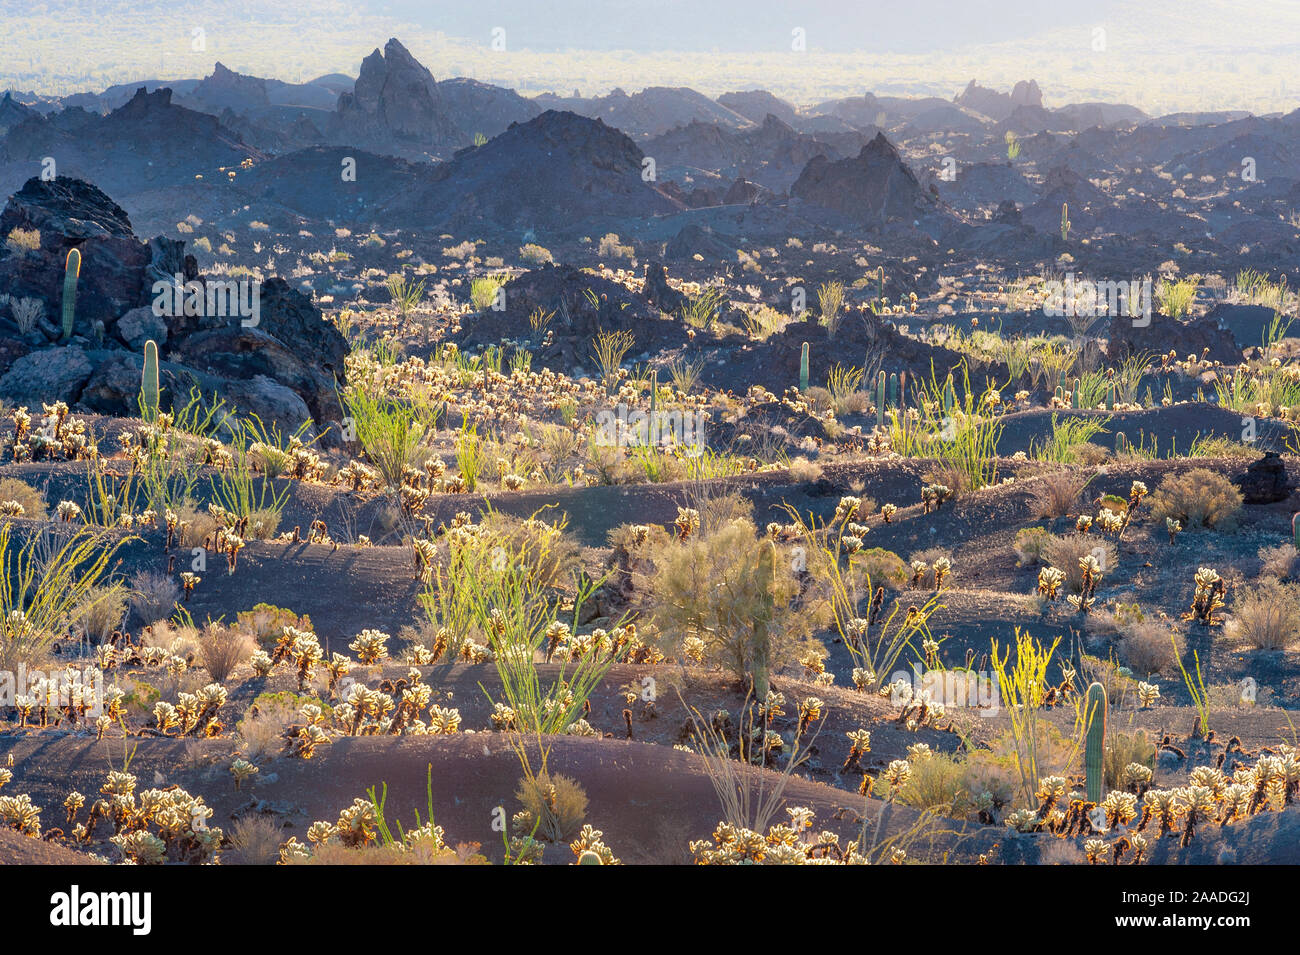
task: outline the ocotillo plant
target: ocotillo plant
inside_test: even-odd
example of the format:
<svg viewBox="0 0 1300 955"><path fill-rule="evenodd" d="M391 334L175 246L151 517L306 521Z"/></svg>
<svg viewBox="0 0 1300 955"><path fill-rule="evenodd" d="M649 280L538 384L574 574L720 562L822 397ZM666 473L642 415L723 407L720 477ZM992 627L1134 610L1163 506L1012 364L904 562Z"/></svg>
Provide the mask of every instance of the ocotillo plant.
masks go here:
<svg viewBox="0 0 1300 955"><path fill-rule="evenodd" d="M62 336L61 341L65 343L69 342L73 333L75 316L77 283L81 264L81 255L78 249L74 248L69 251L66 259L62 306Z"/></svg>
<svg viewBox="0 0 1300 955"><path fill-rule="evenodd" d="M1085 703L1088 722L1086 731L1085 752L1086 792L1089 802L1100 803L1104 781L1103 772L1104 743L1107 714L1107 698L1105 689L1100 683L1094 682L1088 687Z"/></svg>
<svg viewBox="0 0 1300 955"><path fill-rule="evenodd" d="M800 389L801 393L806 393L809 386L809 343L805 342L802 344L800 368Z"/></svg>
<svg viewBox="0 0 1300 955"><path fill-rule="evenodd" d="M762 541L756 571L761 591L754 618L751 650L753 686L756 700L761 704L766 702L769 690L769 669L771 654L771 643L770 626L775 613L776 553L774 543L770 539Z"/></svg>
<svg viewBox="0 0 1300 955"><path fill-rule="evenodd" d="M145 343L142 375L140 404L145 420L153 422L157 420L160 398L159 363L157 346L154 341L150 340Z"/></svg>

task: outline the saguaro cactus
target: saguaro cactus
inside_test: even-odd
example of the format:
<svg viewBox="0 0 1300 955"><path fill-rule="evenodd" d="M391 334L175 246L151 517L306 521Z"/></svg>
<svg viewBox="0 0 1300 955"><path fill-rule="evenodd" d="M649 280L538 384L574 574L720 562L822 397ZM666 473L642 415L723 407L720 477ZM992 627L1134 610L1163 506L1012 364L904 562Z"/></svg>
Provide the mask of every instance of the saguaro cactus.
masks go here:
<svg viewBox="0 0 1300 955"><path fill-rule="evenodd" d="M757 570L760 595L754 618L751 652L754 694L758 703L765 703L769 692L769 669L771 653L771 638L770 631L775 609L776 553L774 543L770 539L761 542Z"/></svg>
<svg viewBox="0 0 1300 955"><path fill-rule="evenodd" d="M81 265L81 255L78 249L74 248L69 251L65 263L65 273L62 304L62 343L70 342L74 328L77 284Z"/></svg>
<svg viewBox="0 0 1300 955"><path fill-rule="evenodd" d="M877 427L883 427L885 422L885 408L887 375L885 371L881 370L877 377L876 394L877 422Z"/></svg>
<svg viewBox="0 0 1300 955"><path fill-rule="evenodd" d="M805 342L802 344L800 370L800 389L801 393L806 393L809 387L809 343Z"/></svg>
<svg viewBox="0 0 1300 955"><path fill-rule="evenodd" d="M141 408L146 420L153 421L157 419L160 398L159 363L157 346L154 341L150 340L145 342L144 355L144 362L142 370L141 397Z"/></svg>
<svg viewBox="0 0 1300 955"><path fill-rule="evenodd" d="M889 403L890 407L895 409L899 407L899 376L895 373L891 373L889 377Z"/></svg>
<svg viewBox="0 0 1300 955"><path fill-rule="evenodd" d="M589 850L584 850L579 857L577 865L603 865L600 855L593 851Z"/></svg>
<svg viewBox="0 0 1300 955"><path fill-rule="evenodd" d="M1293 515L1292 525L1293 537L1293 543L1297 550L1300 550L1300 512Z"/></svg>
<svg viewBox="0 0 1300 955"><path fill-rule="evenodd" d="M1068 203L1063 203L1061 215L1061 236L1063 241L1067 241L1072 224L1069 219L1068 207Z"/></svg>
<svg viewBox="0 0 1300 955"><path fill-rule="evenodd" d="M1090 802L1097 803L1101 801L1104 782L1103 762L1107 712L1107 698L1105 689L1100 683L1094 682L1088 687L1085 704L1088 721L1086 733L1085 748L1086 789L1087 798Z"/></svg>

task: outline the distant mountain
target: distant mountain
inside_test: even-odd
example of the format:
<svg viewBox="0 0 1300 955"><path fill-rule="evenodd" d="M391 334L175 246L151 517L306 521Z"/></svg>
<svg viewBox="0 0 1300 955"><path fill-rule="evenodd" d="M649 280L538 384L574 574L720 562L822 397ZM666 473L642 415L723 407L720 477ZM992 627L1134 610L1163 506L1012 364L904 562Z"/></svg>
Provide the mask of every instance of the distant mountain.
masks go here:
<svg viewBox="0 0 1300 955"><path fill-rule="evenodd" d="M598 118L633 137L649 137L659 135L673 128L694 122L717 123L738 128L753 125L751 120L690 88L650 87L631 95L618 88L605 96L590 98L562 97L549 93L536 97L536 102L544 108L568 111L593 118Z"/></svg>
<svg viewBox="0 0 1300 955"><path fill-rule="evenodd" d="M571 113L549 110L526 123L516 124L481 147L462 150L453 160L434 168L434 181L390 201L382 211L387 221L454 232L481 229L578 234L590 223L629 218L642 218L679 211L684 206L642 179L643 153L629 137L599 121Z"/></svg>

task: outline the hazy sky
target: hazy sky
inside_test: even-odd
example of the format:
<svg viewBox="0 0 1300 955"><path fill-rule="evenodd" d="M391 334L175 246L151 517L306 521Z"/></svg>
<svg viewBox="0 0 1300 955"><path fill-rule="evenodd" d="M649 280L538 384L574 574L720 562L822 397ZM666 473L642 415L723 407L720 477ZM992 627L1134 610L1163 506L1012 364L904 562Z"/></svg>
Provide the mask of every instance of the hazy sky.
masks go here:
<svg viewBox="0 0 1300 955"><path fill-rule="evenodd" d="M1037 79L1048 105L1090 101L1126 101L1152 112L1236 108L1262 113L1300 107L1292 88L1300 81L1300 0L851 0L338 0L47 0L0 0L0 88L65 94L147 79L170 80L208 75L217 60L240 72L299 82L332 72L355 75L363 57L395 35L439 78L464 75L533 93L549 90L597 95L617 86L631 91L652 85L691 86L713 96L729 90L764 87L801 105L863 92L954 97L971 79L1005 90L1021 79ZM803 30L803 52L792 51L792 30ZM504 44L493 48L494 31Z"/></svg>
<svg viewBox="0 0 1300 955"><path fill-rule="evenodd" d="M810 45L833 52L871 51L875 52L920 53L972 44L1001 42L1064 27L1103 21L1115 0L1069 4L1058 0L907 0L900 2L825 0L799 3L786 0L514 0L477 0L471 3L428 2L424 0L378 0L375 9L453 36L473 40L488 35L494 26L504 26L513 43L539 50L586 49L592 50L757 52L787 47L794 27L804 27Z"/></svg>

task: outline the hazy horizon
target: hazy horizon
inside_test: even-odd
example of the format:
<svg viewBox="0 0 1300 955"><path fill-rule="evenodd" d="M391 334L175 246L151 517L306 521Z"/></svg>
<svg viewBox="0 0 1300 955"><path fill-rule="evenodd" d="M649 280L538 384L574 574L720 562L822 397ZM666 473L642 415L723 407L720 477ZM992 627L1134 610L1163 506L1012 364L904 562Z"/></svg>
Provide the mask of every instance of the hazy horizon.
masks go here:
<svg viewBox="0 0 1300 955"><path fill-rule="evenodd" d="M9 40L0 51L0 88L51 94L91 91L133 81L195 78L210 74L217 60L240 72L300 83L330 72L355 76L362 58L394 35L440 79L461 75L516 88L530 96L543 91L597 95L618 87L632 91L651 85L690 86L708 94L763 87L800 105L862 92L953 97L972 79L1001 90L1021 79L1037 79L1049 107L1094 100L1131 103L1153 113L1201 109L1246 109L1259 113L1296 108L1285 80L1300 63L1300 5L1279 0L1246 3L1212 0L1192 5L1156 0L1139 8L1109 0L1088 6L1029 0L918 0L907 5L826 3L796 4L772 0L693 5L683 0L663 0L652 5L626 0L560 0L541 6L516 0L487 0L474 4L322 0L308 23L269 0L200 0L183 9L156 1L89 0L33 4L0 0L0 24Z"/></svg>

